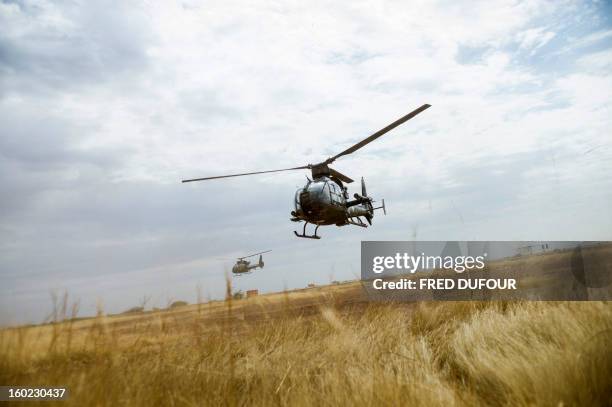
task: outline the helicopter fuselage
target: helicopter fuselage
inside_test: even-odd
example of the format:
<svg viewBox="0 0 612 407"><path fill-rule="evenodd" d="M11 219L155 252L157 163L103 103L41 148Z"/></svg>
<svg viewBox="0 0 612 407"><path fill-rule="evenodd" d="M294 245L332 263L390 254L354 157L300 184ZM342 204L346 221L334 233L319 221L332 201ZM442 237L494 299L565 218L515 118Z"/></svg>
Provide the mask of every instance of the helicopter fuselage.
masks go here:
<svg viewBox="0 0 612 407"><path fill-rule="evenodd" d="M258 263L251 265L251 262L241 259L237 260L236 264L232 268L232 274L244 274L249 273L253 270L257 268L264 268L264 263L261 255Z"/></svg>
<svg viewBox="0 0 612 407"><path fill-rule="evenodd" d="M347 190L341 182L326 176L321 176L307 183L304 187L297 190L295 194L294 203L295 210L291 213L293 221L304 221L316 225L333 225L342 226L351 223L351 218L357 218L361 216L369 216L372 212L371 206L361 200L350 201Z"/></svg>

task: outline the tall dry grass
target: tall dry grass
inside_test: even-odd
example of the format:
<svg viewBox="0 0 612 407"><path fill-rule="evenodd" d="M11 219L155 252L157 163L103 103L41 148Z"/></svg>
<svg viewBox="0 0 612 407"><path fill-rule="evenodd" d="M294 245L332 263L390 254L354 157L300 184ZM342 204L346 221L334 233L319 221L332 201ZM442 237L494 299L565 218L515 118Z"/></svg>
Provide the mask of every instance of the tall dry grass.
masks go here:
<svg viewBox="0 0 612 407"><path fill-rule="evenodd" d="M292 307L288 297L282 311L273 314L262 304L255 318L236 315L240 301L227 304L213 319L205 306L199 306L188 319L174 312L159 313L147 319L132 318L121 324L113 323L112 318L100 316L87 325L57 323L41 327L6 330L0 333L0 385L65 386L71 390L70 399L60 404L82 405L320 405L612 405L612 306L608 303L481 303L477 302L400 304L365 304L337 307L332 299L318 305L314 312L306 313Z"/></svg>

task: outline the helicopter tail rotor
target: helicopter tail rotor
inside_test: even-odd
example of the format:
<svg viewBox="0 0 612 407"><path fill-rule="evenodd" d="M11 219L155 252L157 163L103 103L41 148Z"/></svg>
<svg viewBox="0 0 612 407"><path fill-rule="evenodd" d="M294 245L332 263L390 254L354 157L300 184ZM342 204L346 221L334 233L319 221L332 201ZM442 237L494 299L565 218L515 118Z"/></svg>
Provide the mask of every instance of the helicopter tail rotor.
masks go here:
<svg viewBox="0 0 612 407"><path fill-rule="evenodd" d="M386 216L386 208L384 199L381 200L381 205L377 207L374 207L373 204L375 202L372 198L367 196L366 186L363 176L361 181L362 191L362 197L366 200L365 205L368 210L368 215L365 216L367 221L371 225L375 210L382 209L385 216Z"/></svg>
<svg viewBox="0 0 612 407"><path fill-rule="evenodd" d="M370 226L372 225L372 221L374 214L374 209L372 203L373 202L372 198L368 197L367 192L365 181L363 177L361 177L361 195L360 197L363 201L363 203L367 210L365 217Z"/></svg>
<svg viewBox="0 0 612 407"><path fill-rule="evenodd" d="M367 194L365 182L363 177L361 177L361 183L362 195L363 197L367 197Z"/></svg>
<svg viewBox="0 0 612 407"><path fill-rule="evenodd" d="M354 194L354 198L363 202L359 202L365 204L372 201L372 200L369 196L368 198L365 182L363 177L361 177L361 194L356 193Z"/></svg>

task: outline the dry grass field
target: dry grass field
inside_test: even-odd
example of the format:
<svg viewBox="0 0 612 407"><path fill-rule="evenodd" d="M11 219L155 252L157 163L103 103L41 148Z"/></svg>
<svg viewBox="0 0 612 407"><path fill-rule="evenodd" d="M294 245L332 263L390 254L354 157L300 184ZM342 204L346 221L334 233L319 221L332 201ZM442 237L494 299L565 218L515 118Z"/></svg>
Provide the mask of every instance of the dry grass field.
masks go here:
<svg viewBox="0 0 612 407"><path fill-rule="evenodd" d="M455 302L386 304L366 302L359 284L355 283L256 297L248 299L192 305L173 310L58 322L39 326L7 329L0 332L0 385L65 386L71 390L70 399L54 403L79 406L90 405L262 405L526 405L583 406L612 405L612 304L604 302ZM67 307L60 307L58 319L62 317Z"/></svg>

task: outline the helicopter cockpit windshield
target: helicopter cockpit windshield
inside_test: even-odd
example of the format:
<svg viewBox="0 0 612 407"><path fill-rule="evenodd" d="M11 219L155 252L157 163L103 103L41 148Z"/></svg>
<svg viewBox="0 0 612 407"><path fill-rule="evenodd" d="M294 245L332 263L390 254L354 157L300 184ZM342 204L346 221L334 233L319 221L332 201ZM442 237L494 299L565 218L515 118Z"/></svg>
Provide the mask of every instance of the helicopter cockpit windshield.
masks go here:
<svg viewBox="0 0 612 407"><path fill-rule="evenodd" d="M295 194L294 201L295 208L297 213L312 214L316 213L329 205L336 207L340 207L345 204L347 196L346 190L333 180L326 178L311 181L304 187L297 190Z"/></svg>

